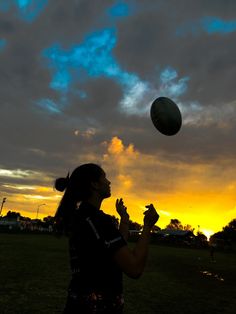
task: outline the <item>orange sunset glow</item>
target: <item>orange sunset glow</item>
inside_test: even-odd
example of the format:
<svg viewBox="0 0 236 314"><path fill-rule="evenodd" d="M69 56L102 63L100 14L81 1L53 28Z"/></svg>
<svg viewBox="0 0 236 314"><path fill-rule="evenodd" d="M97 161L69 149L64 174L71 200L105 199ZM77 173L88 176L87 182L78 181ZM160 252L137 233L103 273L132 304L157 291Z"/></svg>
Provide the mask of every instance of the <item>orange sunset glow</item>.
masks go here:
<svg viewBox="0 0 236 314"><path fill-rule="evenodd" d="M161 157L140 153L133 144L124 145L122 139L115 136L110 141L101 143L104 153L100 156L88 156L87 162L96 160L104 169L111 184L112 196L104 201L102 208L105 212L118 217L115 208L115 200L122 197L127 207L131 220L142 224L146 204L153 203L160 215L158 226L164 228L173 219L178 218L183 225L190 224L196 231L200 230L208 236L222 229L236 214L236 183L231 178L231 171L224 171L224 180L216 175L218 167L222 167L225 163L215 168L211 165L199 163L192 165L179 162L170 162ZM39 218L55 214L56 209L62 195L53 189L53 182L55 178L49 177L43 174L27 174L34 176L40 175L44 180L44 186L12 185L5 185L7 201L3 209L3 215L9 210L20 212L24 216L35 218L37 210ZM68 169L62 169L58 176L66 175Z"/></svg>

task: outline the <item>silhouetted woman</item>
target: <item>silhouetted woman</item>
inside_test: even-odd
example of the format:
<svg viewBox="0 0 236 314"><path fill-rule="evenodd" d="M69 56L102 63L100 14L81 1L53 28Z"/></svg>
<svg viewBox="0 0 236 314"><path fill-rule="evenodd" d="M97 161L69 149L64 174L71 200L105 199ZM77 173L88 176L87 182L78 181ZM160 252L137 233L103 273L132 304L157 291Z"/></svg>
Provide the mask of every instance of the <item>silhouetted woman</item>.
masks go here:
<svg viewBox="0 0 236 314"><path fill-rule="evenodd" d="M106 174L99 165L91 164L83 164L74 170L70 177L56 179L55 188L60 191L65 191L58 208L55 216L57 232L66 234L69 238L70 262L72 275L68 290L67 302L64 310L64 314L90 314L94 313L107 314L119 314L123 313L124 300L123 297L122 274L123 273L132 278L138 278L143 272L148 253L148 246L151 229L157 221L159 217L155 209L152 204L147 206L148 210L145 213L143 231L134 249L129 249L127 245L129 216L127 212L122 199L117 199L116 204L116 209L120 216L120 224L119 229L111 216L106 214L100 209L103 199L110 197L111 193L110 188L110 181L106 178Z"/></svg>

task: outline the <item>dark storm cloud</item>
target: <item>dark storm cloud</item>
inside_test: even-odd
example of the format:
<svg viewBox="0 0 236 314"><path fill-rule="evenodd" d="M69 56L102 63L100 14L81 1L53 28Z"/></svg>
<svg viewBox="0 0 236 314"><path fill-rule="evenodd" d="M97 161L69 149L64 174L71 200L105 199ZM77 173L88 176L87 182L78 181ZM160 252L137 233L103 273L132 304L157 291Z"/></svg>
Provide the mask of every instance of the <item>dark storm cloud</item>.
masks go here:
<svg viewBox="0 0 236 314"><path fill-rule="evenodd" d="M186 75L190 77L189 90L185 97L192 100L198 100L206 105L211 104L217 105L217 102L227 102L233 100L235 95L233 89L233 77L235 77L235 67L232 66L236 48L235 32L226 35L218 34L209 35L200 29L198 34L188 34L185 36L177 36L176 32L178 28L187 23L192 24L207 16L217 17L230 20L235 20L235 13L236 6L234 2L227 3L227 7L222 1L211 2L213 1L178 1L178 8L175 1L162 1L161 5L156 10L152 10L152 6L147 5L139 13L119 25L119 42L116 51L116 55L125 68L138 73L144 78L150 78L151 74L154 81L158 74L165 65L170 65L176 69L181 76ZM130 27L131 22L136 27Z"/></svg>
<svg viewBox="0 0 236 314"><path fill-rule="evenodd" d="M6 38L7 46L0 53L1 122L0 126L1 156L0 166L4 169L28 169L45 172L53 176L86 161L88 154L96 156L99 160L104 153L103 141L110 141L113 136L119 136L126 145L133 143L141 153L158 154L171 160L178 159L190 164L195 162L231 158L235 155L235 94L234 81L236 69L234 60L236 53L235 31L225 35L218 33L209 35L201 28L195 36L189 32L180 37L176 34L177 29L191 23L195 23L205 16L217 16L224 20L235 20L236 3L232 1L190 1L144 1L133 1L132 5L135 9L129 17L111 21L106 12L116 2L106 1L71 1L58 0L50 1L48 5L32 23L27 23L15 17L11 12L1 15L0 29L2 38ZM183 117L197 122L184 124L181 132L174 137L168 138L158 133L151 123L148 112L142 115L129 114L121 110L120 103L124 97L125 88L114 79L106 77L90 78L86 81L76 82L75 87L85 92L88 96L83 99L74 94L67 95L68 101L61 114L51 113L39 107L36 102L43 98L52 100L60 104L61 94L49 87L52 77L52 70L47 67L42 51L57 42L66 50L74 44L79 45L89 33L113 26L117 33L117 42L112 53L121 70L137 77L142 82L149 82L151 97L155 96L160 84L160 74L168 65L178 72L178 78L189 77L186 93L181 95L178 100L187 110ZM190 108L192 101L202 106L200 111L195 111Z"/></svg>

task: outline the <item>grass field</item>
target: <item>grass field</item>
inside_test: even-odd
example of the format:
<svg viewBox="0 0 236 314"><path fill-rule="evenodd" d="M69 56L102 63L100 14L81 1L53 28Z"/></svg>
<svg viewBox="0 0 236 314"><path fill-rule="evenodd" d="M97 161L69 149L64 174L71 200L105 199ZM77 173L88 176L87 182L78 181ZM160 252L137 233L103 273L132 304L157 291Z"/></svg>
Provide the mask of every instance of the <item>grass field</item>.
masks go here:
<svg viewBox="0 0 236 314"><path fill-rule="evenodd" d="M151 245L149 258L145 273L140 279L134 280L124 277L125 297L126 301L125 314L215 314L219 313L232 314L236 312L236 254L216 252L216 263L211 263L208 250L201 250L167 247L155 245ZM51 235L11 234L0 234L0 314L7 314L15 313L24 314L47 314L61 313L65 302L67 285L69 281L69 272L67 242L67 238L57 239Z"/></svg>

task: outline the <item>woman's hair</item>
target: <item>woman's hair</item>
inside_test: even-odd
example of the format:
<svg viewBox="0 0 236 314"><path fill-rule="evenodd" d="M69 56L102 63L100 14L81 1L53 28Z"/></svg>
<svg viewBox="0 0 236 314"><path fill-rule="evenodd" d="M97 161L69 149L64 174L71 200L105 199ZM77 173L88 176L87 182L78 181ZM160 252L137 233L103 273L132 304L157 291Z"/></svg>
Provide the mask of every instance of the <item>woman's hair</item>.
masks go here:
<svg viewBox="0 0 236 314"><path fill-rule="evenodd" d="M101 176L104 172L100 166L92 163L87 163L89 164L84 164L78 167L72 172L71 176L68 174L66 178L60 178L56 179L55 184L55 189L61 192L65 191L63 196L57 209L55 216L55 221L54 228L56 235L69 235L72 217L77 206L77 203L87 200L91 193L91 182L97 182Z"/></svg>

